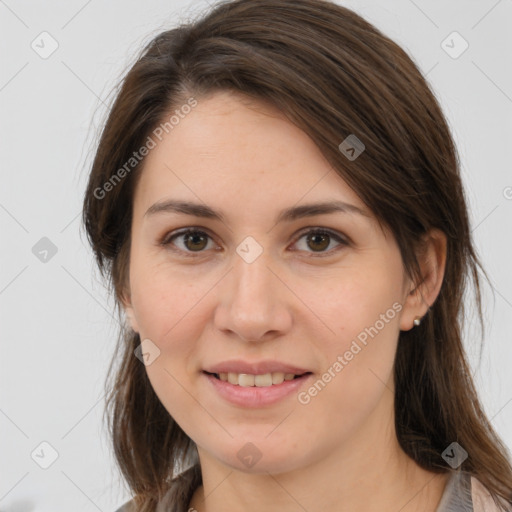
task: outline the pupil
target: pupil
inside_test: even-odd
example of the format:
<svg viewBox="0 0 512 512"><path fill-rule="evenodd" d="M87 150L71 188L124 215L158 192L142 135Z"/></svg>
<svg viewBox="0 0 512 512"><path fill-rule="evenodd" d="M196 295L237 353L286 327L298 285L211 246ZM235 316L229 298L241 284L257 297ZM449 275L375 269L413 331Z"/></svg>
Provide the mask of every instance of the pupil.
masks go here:
<svg viewBox="0 0 512 512"><path fill-rule="evenodd" d="M308 237L308 241L315 241L312 243L317 243L318 239L323 239L324 242L319 248L317 244L317 248L321 249L322 250L328 247L329 243L329 234L316 233L311 235ZM310 248L314 249L314 246Z"/></svg>
<svg viewBox="0 0 512 512"><path fill-rule="evenodd" d="M186 236L185 243L188 248L195 251L194 246L197 250L197 248L201 249L204 248L204 243L202 247L200 246L198 247L197 243L198 239L203 241L204 242L205 241L205 237L203 235L199 234L187 234ZM193 246L188 246L188 242L192 241ZM199 241L199 246L201 243L201 241Z"/></svg>

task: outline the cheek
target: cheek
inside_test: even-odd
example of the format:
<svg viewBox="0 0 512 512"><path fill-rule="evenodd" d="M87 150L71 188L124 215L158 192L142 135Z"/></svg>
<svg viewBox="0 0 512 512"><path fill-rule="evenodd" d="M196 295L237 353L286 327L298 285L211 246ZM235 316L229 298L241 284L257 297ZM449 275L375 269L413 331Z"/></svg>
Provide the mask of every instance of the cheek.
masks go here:
<svg viewBox="0 0 512 512"><path fill-rule="evenodd" d="M189 340L200 326L198 318L201 314L201 302L215 283L213 276L203 278L188 271L179 271L163 263L156 264L147 257L146 260L134 258L130 278L132 302L140 329L141 337L148 338L164 349L171 343L178 347L185 331Z"/></svg>
<svg viewBox="0 0 512 512"><path fill-rule="evenodd" d="M325 335L315 343L318 351L322 353L324 368L320 377L306 392L301 403L310 405L320 417L328 410L330 419L338 421L348 429L357 426L376 406L383 394L392 390L390 383L398 339L401 304L401 283L393 269L379 269L369 267L363 271L358 272L353 269L344 276L332 281L322 294L310 294L308 303L329 329L324 328ZM315 291L320 292L321 287L317 287Z"/></svg>
<svg viewBox="0 0 512 512"><path fill-rule="evenodd" d="M149 339L155 345L158 356L146 369L149 378L155 391L166 408L179 416L180 411L193 410L197 405L186 391L190 391L191 378L199 371L197 356L199 348L198 341L202 339L204 330L210 319L212 312L212 298L218 291L216 284L220 280L218 275L200 275L192 270L180 271L165 264L153 265L135 266L131 278L132 302L137 319L141 340Z"/></svg>
<svg viewBox="0 0 512 512"><path fill-rule="evenodd" d="M390 266L386 268L376 265L361 265L361 269L354 266L345 268L312 287L310 282L304 282L298 293L323 325L322 332L326 333L322 338L323 346L332 356L333 352L342 353L349 349L353 340L358 339L363 343L377 336L389 337L390 330L397 334L402 300L400 274Z"/></svg>
<svg viewBox="0 0 512 512"><path fill-rule="evenodd" d="M192 410L198 415L203 431L214 432L201 415L203 411L197 407L197 402L193 397L192 375L197 371L197 360L195 356L197 349L196 340L200 339L207 317L205 310L206 295L213 285L212 279L194 279L161 267L152 269L148 267L142 272L133 274L133 280L131 284L133 305L137 316L141 340L148 339L157 347L158 355L150 365L146 366L146 371L152 387L162 404L175 420L188 432L193 424L191 417L198 421Z"/></svg>

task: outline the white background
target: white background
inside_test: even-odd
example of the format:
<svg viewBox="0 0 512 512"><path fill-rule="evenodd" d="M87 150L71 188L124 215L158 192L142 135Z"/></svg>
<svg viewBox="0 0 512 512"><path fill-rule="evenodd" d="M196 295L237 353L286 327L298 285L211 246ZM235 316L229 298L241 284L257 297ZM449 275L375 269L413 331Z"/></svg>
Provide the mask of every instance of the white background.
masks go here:
<svg viewBox="0 0 512 512"><path fill-rule="evenodd" d="M1 229L0 276L1 389L0 400L0 512L112 511L130 497L119 483L102 420L104 400L103 384L116 336L116 321L112 318L113 304L99 280L85 236L80 231L80 207L94 145L110 91L143 44L159 32L200 13L206 2L149 0L145 1L56 0L44 1L0 0L0 38L2 50L0 72L0 225ZM478 250L493 281L495 301L485 286L485 313L487 324L482 361L478 363L479 339L473 321L465 341L483 403L492 423L507 445L512 447L512 337L512 275L510 268L512 202L510 148L512 141L512 77L510 58L512 47L512 0L449 1L404 0L380 1L340 2L358 12L409 51L434 88L448 118L461 155L463 176L470 202L473 233ZM458 59L451 58L440 45L453 30L459 32L470 46ZM49 443L60 455L48 469L41 469L30 456L43 440ZM56 51L44 60L30 46L45 30L59 43ZM58 252L44 264L31 251L42 237L49 237Z"/></svg>

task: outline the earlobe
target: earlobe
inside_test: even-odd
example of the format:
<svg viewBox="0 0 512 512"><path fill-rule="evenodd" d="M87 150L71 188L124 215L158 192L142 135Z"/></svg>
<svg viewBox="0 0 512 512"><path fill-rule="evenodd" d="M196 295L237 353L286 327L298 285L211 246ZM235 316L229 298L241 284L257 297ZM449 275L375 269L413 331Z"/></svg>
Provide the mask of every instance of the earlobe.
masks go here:
<svg viewBox="0 0 512 512"><path fill-rule="evenodd" d="M121 301L127 322L126 322L131 328L134 332L138 333L139 329L131 301L130 297L122 296Z"/></svg>
<svg viewBox="0 0 512 512"><path fill-rule="evenodd" d="M130 306L129 308L125 308L125 313L127 320L127 322L130 326L133 331L137 333L139 332L138 325L132 308Z"/></svg>
<svg viewBox="0 0 512 512"><path fill-rule="evenodd" d="M447 239L445 234L440 230L433 228L424 235L422 245L420 251L417 255L422 277L418 283L412 284L405 301L400 323L400 330L409 330L420 324L422 319L436 300L441 288L444 277L446 262Z"/></svg>

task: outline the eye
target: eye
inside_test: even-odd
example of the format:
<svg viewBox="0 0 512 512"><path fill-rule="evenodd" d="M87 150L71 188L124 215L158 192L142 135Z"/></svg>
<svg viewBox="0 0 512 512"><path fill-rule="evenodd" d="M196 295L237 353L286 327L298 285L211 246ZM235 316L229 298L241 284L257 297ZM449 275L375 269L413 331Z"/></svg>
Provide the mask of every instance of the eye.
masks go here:
<svg viewBox="0 0 512 512"><path fill-rule="evenodd" d="M169 246L172 250L177 250L170 246L175 245L178 251L192 253L204 252L204 248L212 248L208 246L208 241L213 241L209 235L203 231L193 228L189 228L178 232L169 237L165 237L160 245ZM175 244L174 240L178 240L182 243ZM195 254L189 254L193 256Z"/></svg>
<svg viewBox="0 0 512 512"><path fill-rule="evenodd" d="M314 229L310 229L301 235L295 244L296 246L301 239L305 238L305 245L306 249L298 249L307 251L307 248L311 248L313 253L320 253L318 256L323 256L334 251L340 249L331 249L327 251L326 250L334 239L340 245L345 247L349 243L336 233L322 228L316 228Z"/></svg>

